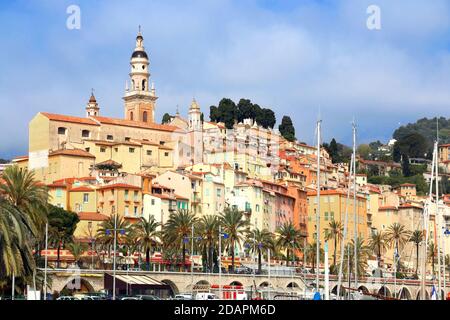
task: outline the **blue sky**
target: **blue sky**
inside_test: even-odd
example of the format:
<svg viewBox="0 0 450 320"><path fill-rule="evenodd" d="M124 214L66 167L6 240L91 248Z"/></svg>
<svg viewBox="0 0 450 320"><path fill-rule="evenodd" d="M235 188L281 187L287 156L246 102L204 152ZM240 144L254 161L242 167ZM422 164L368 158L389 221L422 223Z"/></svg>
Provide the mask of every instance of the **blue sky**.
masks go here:
<svg viewBox="0 0 450 320"><path fill-rule="evenodd" d="M323 126L324 142L335 136L339 142L350 143L352 117L358 122L358 141L387 140L397 126L423 117L450 116L450 2L445 0L349 0L335 1L331 0L195 1L111 1L18 0L10 3L0 2L1 49L0 54L0 111L2 122L0 130L0 157L10 158L27 152L28 123L37 112L44 111L83 116L90 89L94 88L103 116L123 117L122 97L129 70L129 58L133 48L138 24L142 25L146 49L150 57L150 68L159 98L156 114L158 121L165 112L174 113L178 104L181 113L185 113L194 95L205 113L224 96L237 102L242 96L275 111L279 121L284 114L292 116L299 140L313 143L314 127L320 110ZM371 3L381 7L382 30L372 32L366 28L367 8ZM66 29L66 8L73 3L81 8L81 30Z"/></svg>

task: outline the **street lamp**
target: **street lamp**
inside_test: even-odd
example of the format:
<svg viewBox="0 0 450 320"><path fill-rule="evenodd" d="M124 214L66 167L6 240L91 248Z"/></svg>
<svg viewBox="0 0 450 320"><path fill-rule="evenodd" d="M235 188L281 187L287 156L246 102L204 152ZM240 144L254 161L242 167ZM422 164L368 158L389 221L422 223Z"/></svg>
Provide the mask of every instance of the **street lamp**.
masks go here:
<svg viewBox="0 0 450 320"><path fill-rule="evenodd" d="M222 236L224 239L228 239L228 237L229 237L227 233L222 232L222 228L223 227L219 226L219 299L222 299L222 284L221 277L222 273L221 264L221 259L222 253L221 242ZM231 249L234 250L234 248Z"/></svg>
<svg viewBox="0 0 450 320"><path fill-rule="evenodd" d="M114 243L113 254L114 252L113 259L113 295L112 299L115 300L116 296L116 256L117 236L117 232L118 230L120 234L124 235L125 233L125 229L117 229L117 215L115 215L114 224L114 229L106 229L106 235L110 235L112 231L114 234Z"/></svg>

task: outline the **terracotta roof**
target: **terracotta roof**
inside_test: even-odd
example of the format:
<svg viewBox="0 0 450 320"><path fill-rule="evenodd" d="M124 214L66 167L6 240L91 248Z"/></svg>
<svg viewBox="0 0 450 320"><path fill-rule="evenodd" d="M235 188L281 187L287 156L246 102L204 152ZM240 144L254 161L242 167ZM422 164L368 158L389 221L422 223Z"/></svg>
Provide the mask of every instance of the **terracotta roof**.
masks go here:
<svg viewBox="0 0 450 320"><path fill-rule="evenodd" d="M176 200L175 196L173 196L165 194L152 194L154 193L150 194L150 196L153 196L158 198L172 200Z"/></svg>
<svg viewBox="0 0 450 320"><path fill-rule="evenodd" d="M28 160L29 158L29 156L27 155L23 155L25 156L18 156L12 159L12 162L16 162Z"/></svg>
<svg viewBox="0 0 450 320"><path fill-rule="evenodd" d="M72 156L82 157L91 158L95 158L95 156L88 152L84 150L80 149L61 149L59 150L53 151L49 153L49 156L63 155Z"/></svg>
<svg viewBox="0 0 450 320"><path fill-rule="evenodd" d="M399 207L399 209L404 208L411 208L424 209L421 206L409 203L403 203L405 204L401 204Z"/></svg>
<svg viewBox="0 0 450 320"><path fill-rule="evenodd" d="M102 165L106 165L113 166L121 167L123 166L119 163L115 161L110 159L111 160L107 160L102 162L96 163L96 166Z"/></svg>
<svg viewBox="0 0 450 320"><path fill-rule="evenodd" d="M177 199L184 200L188 200L190 199L176 194L174 194Z"/></svg>
<svg viewBox="0 0 450 320"><path fill-rule="evenodd" d="M382 206L378 208L379 212L381 209L381 211L390 210L398 210L396 206Z"/></svg>
<svg viewBox="0 0 450 320"><path fill-rule="evenodd" d="M153 123L149 123L129 120L113 118L103 117L96 116L98 117L91 117L94 119L103 124L119 125L120 126L134 127L148 129L152 129L156 130L173 132L181 129L177 127L169 125L164 125Z"/></svg>
<svg viewBox="0 0 450 320"><path fill-rule="evenodd" d="M96 190L92 188L87 186L79 186L81 187L76 187L70 190L70 192L93 192Z"/></svg>
<svg viewBox="0 0 450 320"><path fill-rule="evenodd" d="M398 186L403 187L403 186L406 187L416 187L416 185L415 184L407 183L403 183L405 184L401 184Z"/></svg>
<svg viewBox="0 0 450 320"><path fill-rule="evenodd" d="M48 118L49 120L67 122L72 123L76 123L88 125L93 125L98 126L99 124L95 121L89 118L86 118L71 116L56 114L49 113L45 112L40 112L40 114L41 114Z"/></svg>
<svg viewBox="0 0 450 320"><path fill-rule="evenodd" d="M99 221L103 221L108 219L109 218L105 215L95 212L80 212L79 211L78 216L80 220Z"/></svg>
<svg viewBox="0 0 450 320"><path fill-rule="evenodd" d="M99 187L99 189L111 189L115 188L126 189L136 189L140 190L141 188L136 186L124 183L117 183L113 184L110 184Z"/></svg>

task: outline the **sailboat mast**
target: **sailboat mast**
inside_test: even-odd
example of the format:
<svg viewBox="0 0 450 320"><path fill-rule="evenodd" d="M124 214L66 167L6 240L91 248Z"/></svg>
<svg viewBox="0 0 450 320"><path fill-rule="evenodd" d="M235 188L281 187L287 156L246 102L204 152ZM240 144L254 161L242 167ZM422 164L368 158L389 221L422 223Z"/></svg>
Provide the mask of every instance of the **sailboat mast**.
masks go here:
<svg viewBox="0 0 450 320"><path fill-rule="evenodd" d="M316 291L319 292L319 274L320 274L319 270L320 260L320 152L321 130L321 120L318 120L317 125L317 182L317 199L316 222Z"/></svg>
<svg viewBox="0 0 450 320"><path fill-rule="evenodd" d="M442 291L441 284L441 231L442 233L441 224L441 218L439 212L439 191L438 170L438 141L436 141L435 148L436 159L435 164L435 220L437 223L437 238L436 238L438 253L438 293L437 297L441 298L441 289Z"/></svg>
<svg viewBox="0 0 450 320"><path fill-rule="evenodd" d="M357 262L358 260L357 253L358 255L357 249L358 227L358 211L356 195L357 190L356 189L356 125L354 120L352 124L353 134L353 189L353 199L354 221L354 265L355 285L355 289L359 288L358 287L358 266Z"/></svg>

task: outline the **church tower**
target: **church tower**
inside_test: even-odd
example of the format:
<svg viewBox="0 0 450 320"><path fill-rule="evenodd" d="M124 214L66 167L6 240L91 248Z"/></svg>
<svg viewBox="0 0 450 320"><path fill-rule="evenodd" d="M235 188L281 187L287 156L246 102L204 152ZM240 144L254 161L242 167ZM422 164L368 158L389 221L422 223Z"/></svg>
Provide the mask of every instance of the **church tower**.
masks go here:
<svg viewBox="0 0 450 320"><path fill-rule="evenodd" d="M154 85L149 88L149 80L150 76L149 67L149 61L148 56L143 45L143 39L139 26L139 32L136 38L136 46L130 60L131 71L129 75L130 77L130 88L127 80L125 95L123 98L125 102L125 119L135 121L154 123L154 116L156 97Z"/></svg>
<svg viewBox="0 0 450 320"><path fill-rule="evenodd" d="M191 148L191 165L203 162L203 152L204 148L203 143L203 124L201 120L201 112L200 108L195 99L193 99L189 109L188 115L189 137Z"/></svg>
<svg viewBox="0 0 450 320"><path fill-rule="evenodd" d="M92 90L91 96L88 103L86 107L86 117L95 116L99 116L99 113L100 109L98 106L98 104L94 95L93 91Z"/></svg>
<svg viewBox="0 0 450 320"><path fill-rule="evenodd" d="M188 114L189 127L189 131L202 131L202 127L201 114L200 108L195 99L194 98L189 109Z"/></svg>

